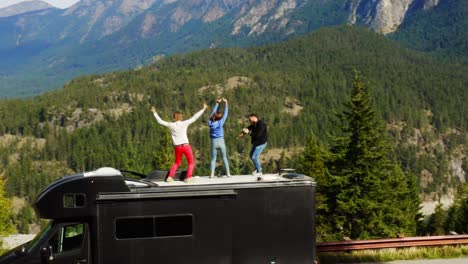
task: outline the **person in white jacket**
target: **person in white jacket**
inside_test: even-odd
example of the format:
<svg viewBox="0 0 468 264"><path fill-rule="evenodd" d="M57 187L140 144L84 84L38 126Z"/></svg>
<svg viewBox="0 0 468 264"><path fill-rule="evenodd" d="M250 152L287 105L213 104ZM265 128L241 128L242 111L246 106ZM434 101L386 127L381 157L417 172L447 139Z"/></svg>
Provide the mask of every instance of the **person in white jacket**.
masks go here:
<svg viewBox="0 0 468 264"><path fill-rule="evenodd" d="M158 123L169 128L171 133L172 138L175 151L175 161L171 168L168 176L166 180L168 182L174 181L173 177L175 173L180 165L182 160L182 154L186 157L188 164L187 174L185 180L188 183L193 181L192 177L195 165L193 153L188 139L187 132L189 125L196 121L203 113L207 107L206 102L202 109L189 119L185 120L181 120L183 119L182 113L177 111L173 113L174 122L168 122L161 119L158 114L155 107L151 107L151 110Z"/></svg>

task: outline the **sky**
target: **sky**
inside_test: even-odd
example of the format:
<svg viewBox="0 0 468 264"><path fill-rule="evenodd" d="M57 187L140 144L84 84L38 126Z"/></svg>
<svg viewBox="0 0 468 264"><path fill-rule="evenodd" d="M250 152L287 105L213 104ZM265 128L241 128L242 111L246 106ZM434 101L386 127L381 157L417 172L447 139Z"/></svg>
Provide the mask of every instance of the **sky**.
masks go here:
<svg viewBox="0 0 468 264"><path fill-rule="evenodd" d="M46 2L56 7L61 8L66 8L80 1L81 0L40 0ZM0 0L0 8L6 7L10 5L18 3L24 1L29 1L27 0Z"/></svg>

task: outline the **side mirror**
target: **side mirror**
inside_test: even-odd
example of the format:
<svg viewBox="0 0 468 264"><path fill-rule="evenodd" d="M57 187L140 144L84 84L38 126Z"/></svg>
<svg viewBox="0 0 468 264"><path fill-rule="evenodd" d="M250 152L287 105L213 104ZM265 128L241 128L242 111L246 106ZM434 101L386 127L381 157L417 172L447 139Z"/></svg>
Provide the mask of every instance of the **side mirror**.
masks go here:
<svg viewBox="0 0 468 264"><path fill-rule="evenodd" d="M45 260L46 263L50 263L54 260L53 253L53 249L51 245L42 248L42 252L41 252L43 260Z"/></svg>

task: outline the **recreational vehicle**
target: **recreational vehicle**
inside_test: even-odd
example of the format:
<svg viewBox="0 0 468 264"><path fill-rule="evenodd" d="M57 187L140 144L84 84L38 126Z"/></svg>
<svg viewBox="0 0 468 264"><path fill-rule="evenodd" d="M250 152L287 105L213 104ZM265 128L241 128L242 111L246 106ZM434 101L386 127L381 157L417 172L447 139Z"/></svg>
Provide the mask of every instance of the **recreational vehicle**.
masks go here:
<svg viewBox="0 0 468 264"><path fill-rule="evenodd" d="M168 171L155 171L140 179L130 178L126 172L110 168L102 168L97 170L66 176L48 186L38 197L34 205L37 215L42 219L50 219L50 224L35 239L8 252L0 258L0 264L37 264L41 263L62 264L201 264L313 264L315 259L315 182L308 176L292 173L266 175L260 180L250 175L241 175L229 177L195 177L194 183L185 183L179 180L169 183L163 181Z"/></svg>

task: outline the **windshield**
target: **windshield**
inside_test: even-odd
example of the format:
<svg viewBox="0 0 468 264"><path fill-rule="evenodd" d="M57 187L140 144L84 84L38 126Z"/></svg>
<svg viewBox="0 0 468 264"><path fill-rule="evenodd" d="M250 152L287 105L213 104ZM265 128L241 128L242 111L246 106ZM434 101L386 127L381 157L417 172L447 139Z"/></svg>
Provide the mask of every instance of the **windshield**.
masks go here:
<svg viewBox="0 0 468 264"><path fill-rule="evenodd" d="M51 221L34 237L35 238L26 244L27 250L30 250L33 249L38 243L39 245L38 241L40 241L44 234L47 233L48 229L49 231L52 225L52 221Z"/></svg>

